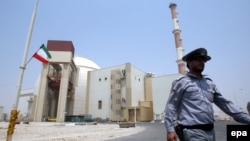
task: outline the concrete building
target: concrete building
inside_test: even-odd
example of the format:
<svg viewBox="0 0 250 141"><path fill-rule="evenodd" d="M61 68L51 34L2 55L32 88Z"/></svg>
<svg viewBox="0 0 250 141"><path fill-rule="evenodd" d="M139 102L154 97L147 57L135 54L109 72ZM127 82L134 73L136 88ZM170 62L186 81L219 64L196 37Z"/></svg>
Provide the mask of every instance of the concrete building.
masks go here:
<svg viewBox="0 0 250 141"><path fill-rule="evenodd" d="M129 63L124 64L106 68L100 69L88 72L87 99L88 103L86 103L86 113L96 117L104 119L108 119L112 121L142 121L163 120L163 116L164 110L168 96L170 92L171 86L173 80L180 76L180 74L169 75L157 77L153 74L144 72Z"/></svg>
<svg viewBox="0 0 250 141"><path fill-rule="evenodd" d="M75 56L74 47L72 41L63 41L49 40L47 44L47 48L52 57L47 64L42 64L42 70L37 85L32 93L23 91L23 93L19 99L20 103L18 107L24 116L33 121L42 121L46 120L59 122L70 121L76 117L84 118L89 117L99 119L105 119L113 121L142 121L163 120L164 108L169 94L172 81L182 74L186 74L185 64L182 60L183 54L182 40L180 34L181 31L178 22L176 8L177 4L170 3L169 8L171 9L171 13L174 26L173 32L175 41L177 56L177 61L179 73L177 74L156 77L151 73L141 71L134 66L128 63L106 68L100 68L97 64L85 58ZM24 104L24 98L28 103Z"/></svg>
<svg viewBox="0 0 250 141"><path fill-rule="evenodd" d="M99 69L99 66L87 59L74 56L74 47L72 41L54 41L50 40L47 44L47 48L52 56L48 64L43 64L42 72L40 77L40 81L38 91L38 101L36 105L34 116L34 121L39 121L48 120L60 122L67 120L67 118L73 115L81 116L85 115L86 92L87 76L87 72L92 70Z"/></svg>
<svg viewBox="0 0 250 141"><path fill-rule="evenodd" d="M76 117L82 120L87 117L93 119L97 119L115 121L142 121L163 120L164 109L169 94L172 81L182 74L176 74L156 77L153 73L145 72L128 63L104 68L100 68L97 64L90 60L82 57L75 56L73 43L70 41L63 41L49 40L47 44L47 48L52 57L47 64L42 64L42 70L34 90L22 91L22 94L19 99L20 103L18 109L20 109L23 116L28 118L31 121L54 121L58 122L73 121Z"/></svg>
<svg viewBox="0 0 250 141"><path fill-rule="evenodd" d="M137 120L142 121L149 121L153 120L153 118L152 92L149 81L145 81L149 77L153 77L146 73L136 68L129 63L117 66L96 70L89 72L88 77L87 98L88 102L86 106L87 107L86 112L94 117L96 117L104 119L108 119L112 121L133 121ZM151 92L145 93L147 88Z"/></svg>

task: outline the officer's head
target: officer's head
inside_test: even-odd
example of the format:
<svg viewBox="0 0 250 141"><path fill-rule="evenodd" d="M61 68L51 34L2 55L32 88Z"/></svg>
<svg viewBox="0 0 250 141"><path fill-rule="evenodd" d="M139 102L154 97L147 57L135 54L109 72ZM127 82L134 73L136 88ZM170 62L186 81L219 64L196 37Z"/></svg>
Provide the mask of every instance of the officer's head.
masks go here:
<svg viewBox="0 0 250 141"><path fill-rule="evenodd" d="M205 48L199 48L197 49L196 49L190 52L183 57L182 60L186 62L187 63L187 67L190 69L195 69L195 71L200 71L202 72L204 68L204 63L205 63L210 60L212 59L210 58L212 57L208 56L207 51Z"/></svg>

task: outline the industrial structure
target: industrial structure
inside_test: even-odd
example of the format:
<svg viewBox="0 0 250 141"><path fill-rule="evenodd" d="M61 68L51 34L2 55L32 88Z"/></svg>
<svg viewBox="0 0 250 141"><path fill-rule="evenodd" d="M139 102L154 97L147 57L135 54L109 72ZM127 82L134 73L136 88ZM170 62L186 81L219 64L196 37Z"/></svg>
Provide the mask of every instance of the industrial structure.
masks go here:
<svg viewBox="0 0 250 141"><path fill-rule="evenodd" d="M177 14L176 9L177 5L174 3L170 3L169 8L171 9L171 13L174 27L173 31L175 42L177 54L177 59L176 61L178 65L178 72L181 74L185 74L186 72L185 67L185 63L186 62L182 61L183 53L184 50L182 46L182 41L180 33L181 33L181 30L178 23L179 23L179 21L177 17Z"/></svg>
<svg viewBox="0 0 250 141"><path fill-rule="evenodd" d="M157 77L152 73L144 72L133 66L132 64L128 63L106 68L101 68L90 60L82 57L75 56L73 43L69 41L49 40L47 44L47 48L52 57L47 64L43 64L41 74L34 89L22 93L19 101L20 103L18 108L22 108L21 114L30 121L54 121L58 122L71 121L75 121L76 117L83 121L87 118L114 121L142 121L163 120L163 115L166 102L169 94L172 81L177 78L181 74L176 74ZM21 105L26 105L26 109Z"/></svg>
<svg viewBox="0 0 250 141"><path fill-rule="evenodd" d="M123 64L106 68L100 68L97 64L90 60L82 57L75 56L74 47L73 43L71 41L49 40L47 44L47 49L50 53L52 57L47 65L46 63L42 64L42 71L33 90L23 91L19 98L20 105L17 107L22 109L20 115L29 120L30 121L53 121L60 122L92 119L97 119L113 121L142 121L163 120L165 105L169 95L172 81L181 75L186 73L185 68L185 64L182 60L183 53L183 49L180 36L180 29L178 23L176 8L176 4L172 3L169 6L171 11L174 27L173 33L174 35L177 54L178 73L170 75L160 76L155 76L155 74L148 72L144 72L134 66L130 63Z"/></svg>

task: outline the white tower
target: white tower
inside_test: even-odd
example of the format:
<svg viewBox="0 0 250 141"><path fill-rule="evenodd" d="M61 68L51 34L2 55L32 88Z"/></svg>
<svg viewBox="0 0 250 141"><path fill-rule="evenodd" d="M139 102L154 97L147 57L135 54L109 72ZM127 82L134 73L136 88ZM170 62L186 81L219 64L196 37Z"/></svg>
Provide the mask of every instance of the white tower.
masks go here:
<svg viewBox="0 0 250 141"><path fill-rule="evenodd" d="M183 50L180 34L181 31L179 26L178 23L180 21L178 21L176 9L177 5L174 3L170 3L169 8L171 9L171 13L174 27L173 32L175 40L176 49L177 53L177 59L176 61L178 65L178 70L180 74L184 74L186 73L185 68L185 63L186 62L182 61L183 54L184 48Z"/></svg>

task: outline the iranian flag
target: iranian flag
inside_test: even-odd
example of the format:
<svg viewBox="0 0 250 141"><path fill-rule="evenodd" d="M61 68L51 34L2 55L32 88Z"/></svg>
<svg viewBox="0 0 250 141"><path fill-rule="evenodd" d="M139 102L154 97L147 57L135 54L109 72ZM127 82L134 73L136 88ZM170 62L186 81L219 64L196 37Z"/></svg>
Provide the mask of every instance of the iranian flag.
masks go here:
<svg viewBox="0 0 250 141"><path fill-rule="evenodd" d="M34 53L33 57L37 59L43 63L47 64L48 62L48 58L51 58L51 55L48 51L44 44L42 44L38 51Z"/></svg>

